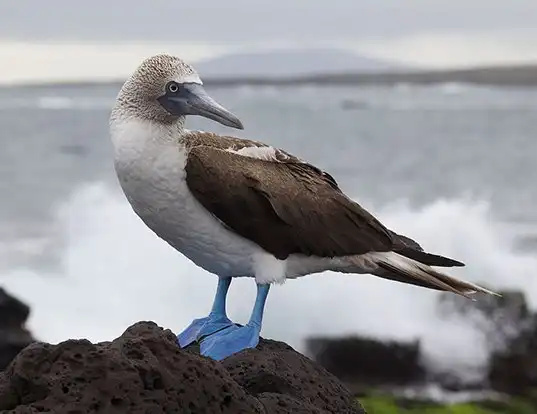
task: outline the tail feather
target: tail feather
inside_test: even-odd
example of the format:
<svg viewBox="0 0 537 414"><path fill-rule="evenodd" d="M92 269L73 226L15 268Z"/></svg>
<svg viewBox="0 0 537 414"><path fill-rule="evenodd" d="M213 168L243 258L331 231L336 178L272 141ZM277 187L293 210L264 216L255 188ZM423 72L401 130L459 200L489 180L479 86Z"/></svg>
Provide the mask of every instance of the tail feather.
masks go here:
<svg viewBox="0 0 537 414"><path fill-rule="evenodd" d="M401 255L419 262L430 266L449 267L461 267L466 266L461 262L453 259L438 255L429 253L423 251L410 248L403 248L395 251Z"/></svg>
<svg viewBox="0 0 537 414"><path fill-rule="evenodd" d="M445 257L438 255L425 252L421 246L414 240L407 236L398 234L390 230L390 232L394 239L395 243L394 251L401 255L419 262L430 266L449 267L459 267L464 266L464 263Z"/></svg>
<svg viewBox="0 0 537 414"><path fill-rule="evenodd" d="M407 284L411 284L417 286L440 291L444 291L445 290L429 282L407 276L397 271L391 271L388 267L383 265L379 265L379 267L373 274L382 278L399 282Z"/></svg>
<svg viewBox="0 0 537 414"><path fill-rule="evenodd" d="M447 291L472 299L470 295L477 292L480 292L500 296L498 294L475 284L458 279L440 272L425 264L393 252L386 253L377 253L374 260L381 270L374 273L384 278L425 287L436 290Z"/></svg>

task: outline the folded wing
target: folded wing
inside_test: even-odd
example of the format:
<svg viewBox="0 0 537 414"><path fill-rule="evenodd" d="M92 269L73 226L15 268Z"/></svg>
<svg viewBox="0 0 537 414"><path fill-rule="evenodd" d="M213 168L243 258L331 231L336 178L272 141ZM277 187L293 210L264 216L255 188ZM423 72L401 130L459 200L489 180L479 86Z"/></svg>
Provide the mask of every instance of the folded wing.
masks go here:
<svg viewBox="0 0 537 414"><path fill-rule="evenodd" d="M340 191L332 177L307 163L294 161L284 162L255 158L208 146L196 146L190 150L186 167L188 187L199 202L224 224L235 232L253 241L279 259L285 259L291 254L315 255L321 257L337 257L362 254L374 251L383 252L392 250L395 242L391 232L374 217Z"/></svg>

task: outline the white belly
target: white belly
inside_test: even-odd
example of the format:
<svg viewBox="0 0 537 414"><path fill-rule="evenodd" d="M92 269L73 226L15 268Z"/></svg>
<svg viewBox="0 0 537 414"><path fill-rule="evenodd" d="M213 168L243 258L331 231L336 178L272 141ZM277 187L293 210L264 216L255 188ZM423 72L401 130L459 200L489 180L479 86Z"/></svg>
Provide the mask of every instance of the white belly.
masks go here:
<svg viewBox="0 0 537 414"><path fill-rule="evenodd" d="M213 216L206 211L192 195L186 184L184 168L184 156L176 145L154 152L144 152L144 157L126 164L116 160L116 168L121 186L134 210L150 229L199 266L220 276L254 276L252 257L258 247L251 242L229 231Z"/></svg>

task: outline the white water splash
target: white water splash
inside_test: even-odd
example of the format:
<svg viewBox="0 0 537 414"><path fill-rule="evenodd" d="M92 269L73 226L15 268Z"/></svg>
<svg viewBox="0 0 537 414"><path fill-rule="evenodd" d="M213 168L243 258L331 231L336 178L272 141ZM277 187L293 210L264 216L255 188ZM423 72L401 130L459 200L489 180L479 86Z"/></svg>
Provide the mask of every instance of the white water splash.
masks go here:
<svg viewBox="0 0 537 414"><path fill-rule="evenodd" d="M126 327L139 320L150 320L178 332L194 318L205 315L209 310L216 284L215 277L198 268L154 235L135 215L120 192L97 184L77 191L58 211L56 224L62 228L64 250L62 255L60 274L40 274L23 267L12 270L1 280L8 290L31 305L30 327L39 339L56 342L69 338L86 337L93 341L108 340L121 334ZM268 300L262 336L283 340L300 349L306 336L356 334L388 339L421 339L426 358L442 369L455 371L468 377L476 377L486 362L487 355L480 335L472 328L459 320L444 320L434 311L438 293L421 288L383 280L372 276L346 275L327 272L272 287ZM491 218L487 205L469 200L443 200L415 211L402 203L384 208L377 214L388 226L419 241L427 250L457 258L467 263L467 268L453 270L454 275L475 282L484 282L495 289L508 287L525 290L531 305L535 305L537 298L537 258L511 251L513 237ZM254 281L243 279L232 282L229 299L230 316L239 322L246 322L255 296Z"/></svg>

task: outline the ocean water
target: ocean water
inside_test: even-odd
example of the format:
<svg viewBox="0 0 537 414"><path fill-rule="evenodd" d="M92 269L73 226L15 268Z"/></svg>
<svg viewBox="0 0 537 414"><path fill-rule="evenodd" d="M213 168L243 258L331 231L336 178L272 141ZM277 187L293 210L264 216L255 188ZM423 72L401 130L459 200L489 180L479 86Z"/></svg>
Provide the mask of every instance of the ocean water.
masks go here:
<svg viewBox="0 0 537 414"><path fill-rule="evenodd" d="M417 87L403 85L396 87L317 88L313 87L208 89L212 95L244 120L245 131L230 130L200 118L189 119L189 127L254 138L282 147L330 172L348 194L384 221L386 225L419 241L428 250L463 260L468 267L452 270L454 275L498 289L513 288L525 290L532 307L537 307L537 90L488 89L457 85ZM119 86L102 85L86 86L45 86L0 88L0 284L32 306L29 326L39 339L54 342L83 336L95 341L117 337L130 324L139 320L152 320L177 332L210 309L216 278L198 268L150 232L129 207L117 183L112 164L112 149L108 134L108 116ZM427 357L435 366L467 376L479 375L487 357L485 341L467 322L445 318L435 310L438 293L365 275L344 275L327 272L273 287L268 300L263 336L286 341L302 351L304 338L310 335L367 335L388 339L421 339ZM247 321L256 290L252 279L233 282L228 303L231 316L239 322Z"/></svg>

